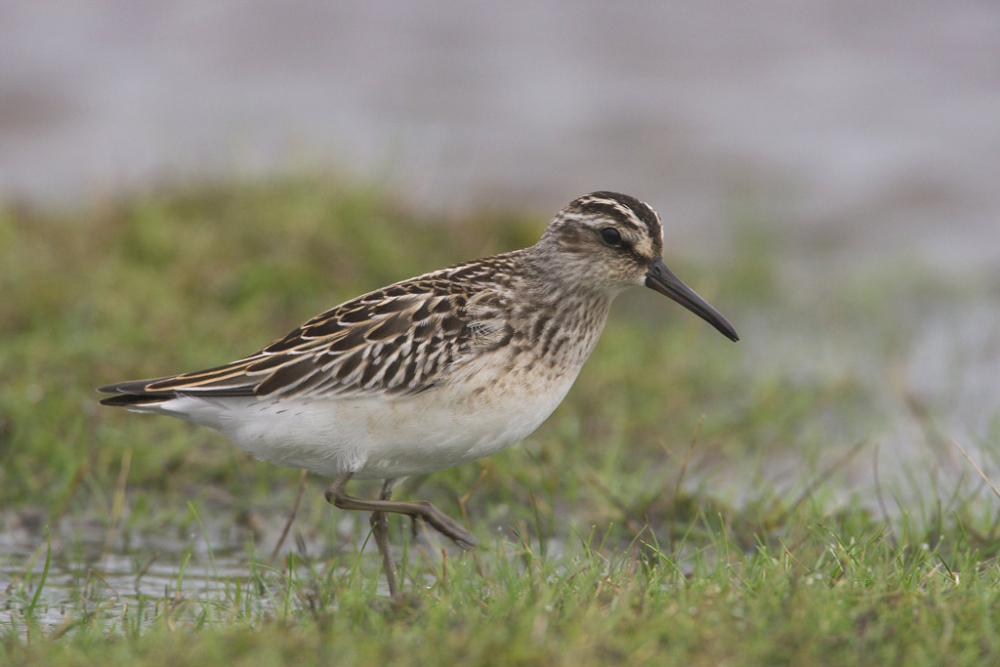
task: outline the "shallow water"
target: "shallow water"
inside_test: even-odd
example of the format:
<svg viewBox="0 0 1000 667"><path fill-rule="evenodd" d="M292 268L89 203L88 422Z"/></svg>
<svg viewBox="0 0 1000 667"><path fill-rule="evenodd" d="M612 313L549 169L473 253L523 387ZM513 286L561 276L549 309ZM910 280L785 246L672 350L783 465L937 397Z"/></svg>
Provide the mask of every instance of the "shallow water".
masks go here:
<svg viewBox="0 0 1000 667"><path fill-rule="evenodd" d="M294 531L272 568L267 565L268 553L258 554L257 545L269 552L273 545L256 539L248 529L211 523L187 535L149 531L108 530L93 519L64 517L51 530L36 523L32 517L7 512L2 518L4 528L0 533L0 590L6 594L0 601L0 627L24 634L30 621L24 616L38 590L42 586L31 622L48 631L73 630L67 625L82 620L115 633L140 630L156 618L174 615L214 622L239 616L249 620L300 608L309 602L287 593L289 550L299 556L292 561L292 577L306 582L333 565L329 545ZM353 540L345 540L341 547L354 549ZM278 533L266 535L276 541ZM315 561L305 554L318 554Z"/></svg>

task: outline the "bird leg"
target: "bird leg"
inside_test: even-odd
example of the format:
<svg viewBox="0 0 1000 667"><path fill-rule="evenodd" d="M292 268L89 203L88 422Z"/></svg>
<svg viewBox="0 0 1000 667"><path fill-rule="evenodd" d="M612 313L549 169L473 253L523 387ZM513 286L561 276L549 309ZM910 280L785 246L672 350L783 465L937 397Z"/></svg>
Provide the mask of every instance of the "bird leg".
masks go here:
<svg viewBox="0 0 1000 667"><path fill-rule="evenodd" d="M383 560L383 566L391 598L397 598L398 592L396 584L396 568L390 550L387 513L380 511L371 512L370 523L375 541ZM393 488L396 480L392 479L385 479L379 497L380 501L390 501Z"/></svg>
<svg viewBox="0 0 1000 667"><path fill-rule="evenodd" d="M415 502L393 501L389 499L395 480L385 480L378 500L362 499L345 494L344 487L351 477L353 473L347 472L339 475L328 488L325 494L326 500L339 509L368 511L373 512L371 523L375 540L383 559L383 565L389 585L391 595L396 598L395 567L390 554L386 514L391 513L401 514L421 519L466 551L474 548L477 542L470 532L428 502L423 501Z"/></svg>

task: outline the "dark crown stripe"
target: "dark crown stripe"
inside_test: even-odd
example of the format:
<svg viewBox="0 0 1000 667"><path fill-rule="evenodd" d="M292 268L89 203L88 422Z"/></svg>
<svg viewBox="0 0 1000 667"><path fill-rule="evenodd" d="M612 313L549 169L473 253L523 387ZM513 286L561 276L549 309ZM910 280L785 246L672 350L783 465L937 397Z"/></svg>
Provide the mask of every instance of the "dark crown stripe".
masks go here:
<svg viewBox="0 0 1000 667"><path fill-rule="evenodd" d="M577 207L578 211L586 217L603 217L613 220L623 225L639 231L644 227L632 210L616 202L606 199L588 199L580 202Z"/></svg>
<svg viewBox="0 0 1000 667"><path fill-rule="evenodd" d="M658 240L661 236L661 226L658 216L649 205L631 196L609 191L598 191L581 198L577 201L589 201L605 203L612 206L617 210L616 206L622 207L630 211L632 219L644 226L651 237ZM621 218L620 212L618 215L610 214L617 218Z"/></svg>

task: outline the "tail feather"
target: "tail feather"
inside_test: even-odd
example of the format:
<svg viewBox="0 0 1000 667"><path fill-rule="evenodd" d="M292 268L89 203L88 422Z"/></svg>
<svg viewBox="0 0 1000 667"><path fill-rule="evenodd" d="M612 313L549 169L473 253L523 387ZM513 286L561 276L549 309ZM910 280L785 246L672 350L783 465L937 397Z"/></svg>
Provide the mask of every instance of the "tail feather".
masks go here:
<svg viewBox="0 0 1000 667"><path fill-rule="evenodd" d="M162 394L157 395L151 394L121 394L100 400L100 405L125 407L160 403L166 400L173 398L175 396Z"/></svg>
<svg viewBox="0 0 1000 667"><path fill-rule="evenodd" d="M157 383L172 380L179 376L170 376L161 378L127 381L104 386L96 389L100 392L114 395L100 401L100 405L126 407L145 405L151 405L171 400L183 395L222 396L253 396L253 390L252 386L236 387L224 387L220 388L208 387L202 388L195 386L179 390L164 389L160 390L150 388Z"/></svg>
<svg viewBox="0 0 1000 667"><path fill-rule="evenodd" d="M176 393L171 391L151 392L147 390L147 386L156 380L138 380L118 383L99 387L97 391L114 395L100 401L100 405L123 407L158 403L175 397Z"/></svg>

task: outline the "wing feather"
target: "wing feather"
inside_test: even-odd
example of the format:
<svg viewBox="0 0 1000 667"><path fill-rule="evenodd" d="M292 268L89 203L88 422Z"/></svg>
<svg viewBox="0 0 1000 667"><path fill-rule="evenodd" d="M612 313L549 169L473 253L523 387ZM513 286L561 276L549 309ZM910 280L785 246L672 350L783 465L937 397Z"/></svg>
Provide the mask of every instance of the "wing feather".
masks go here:
<svg viewBox="0 0 1000 667"><path fill-rule="evenodd" d="M101 387L99 391L116 395L101 401L108 405L127 405L161 401L180 395L213 397L242 396L280 397L287 395L322 396L403 395L421 392L441 382L478 353L505 345L510 339L508 300L496 272L479 267L471 271L466 263L384 288L349 301L317 316L252 355L218 367L156 379L131 381ZM510 262L503 254L489 259L495 263Z"/></svg>

